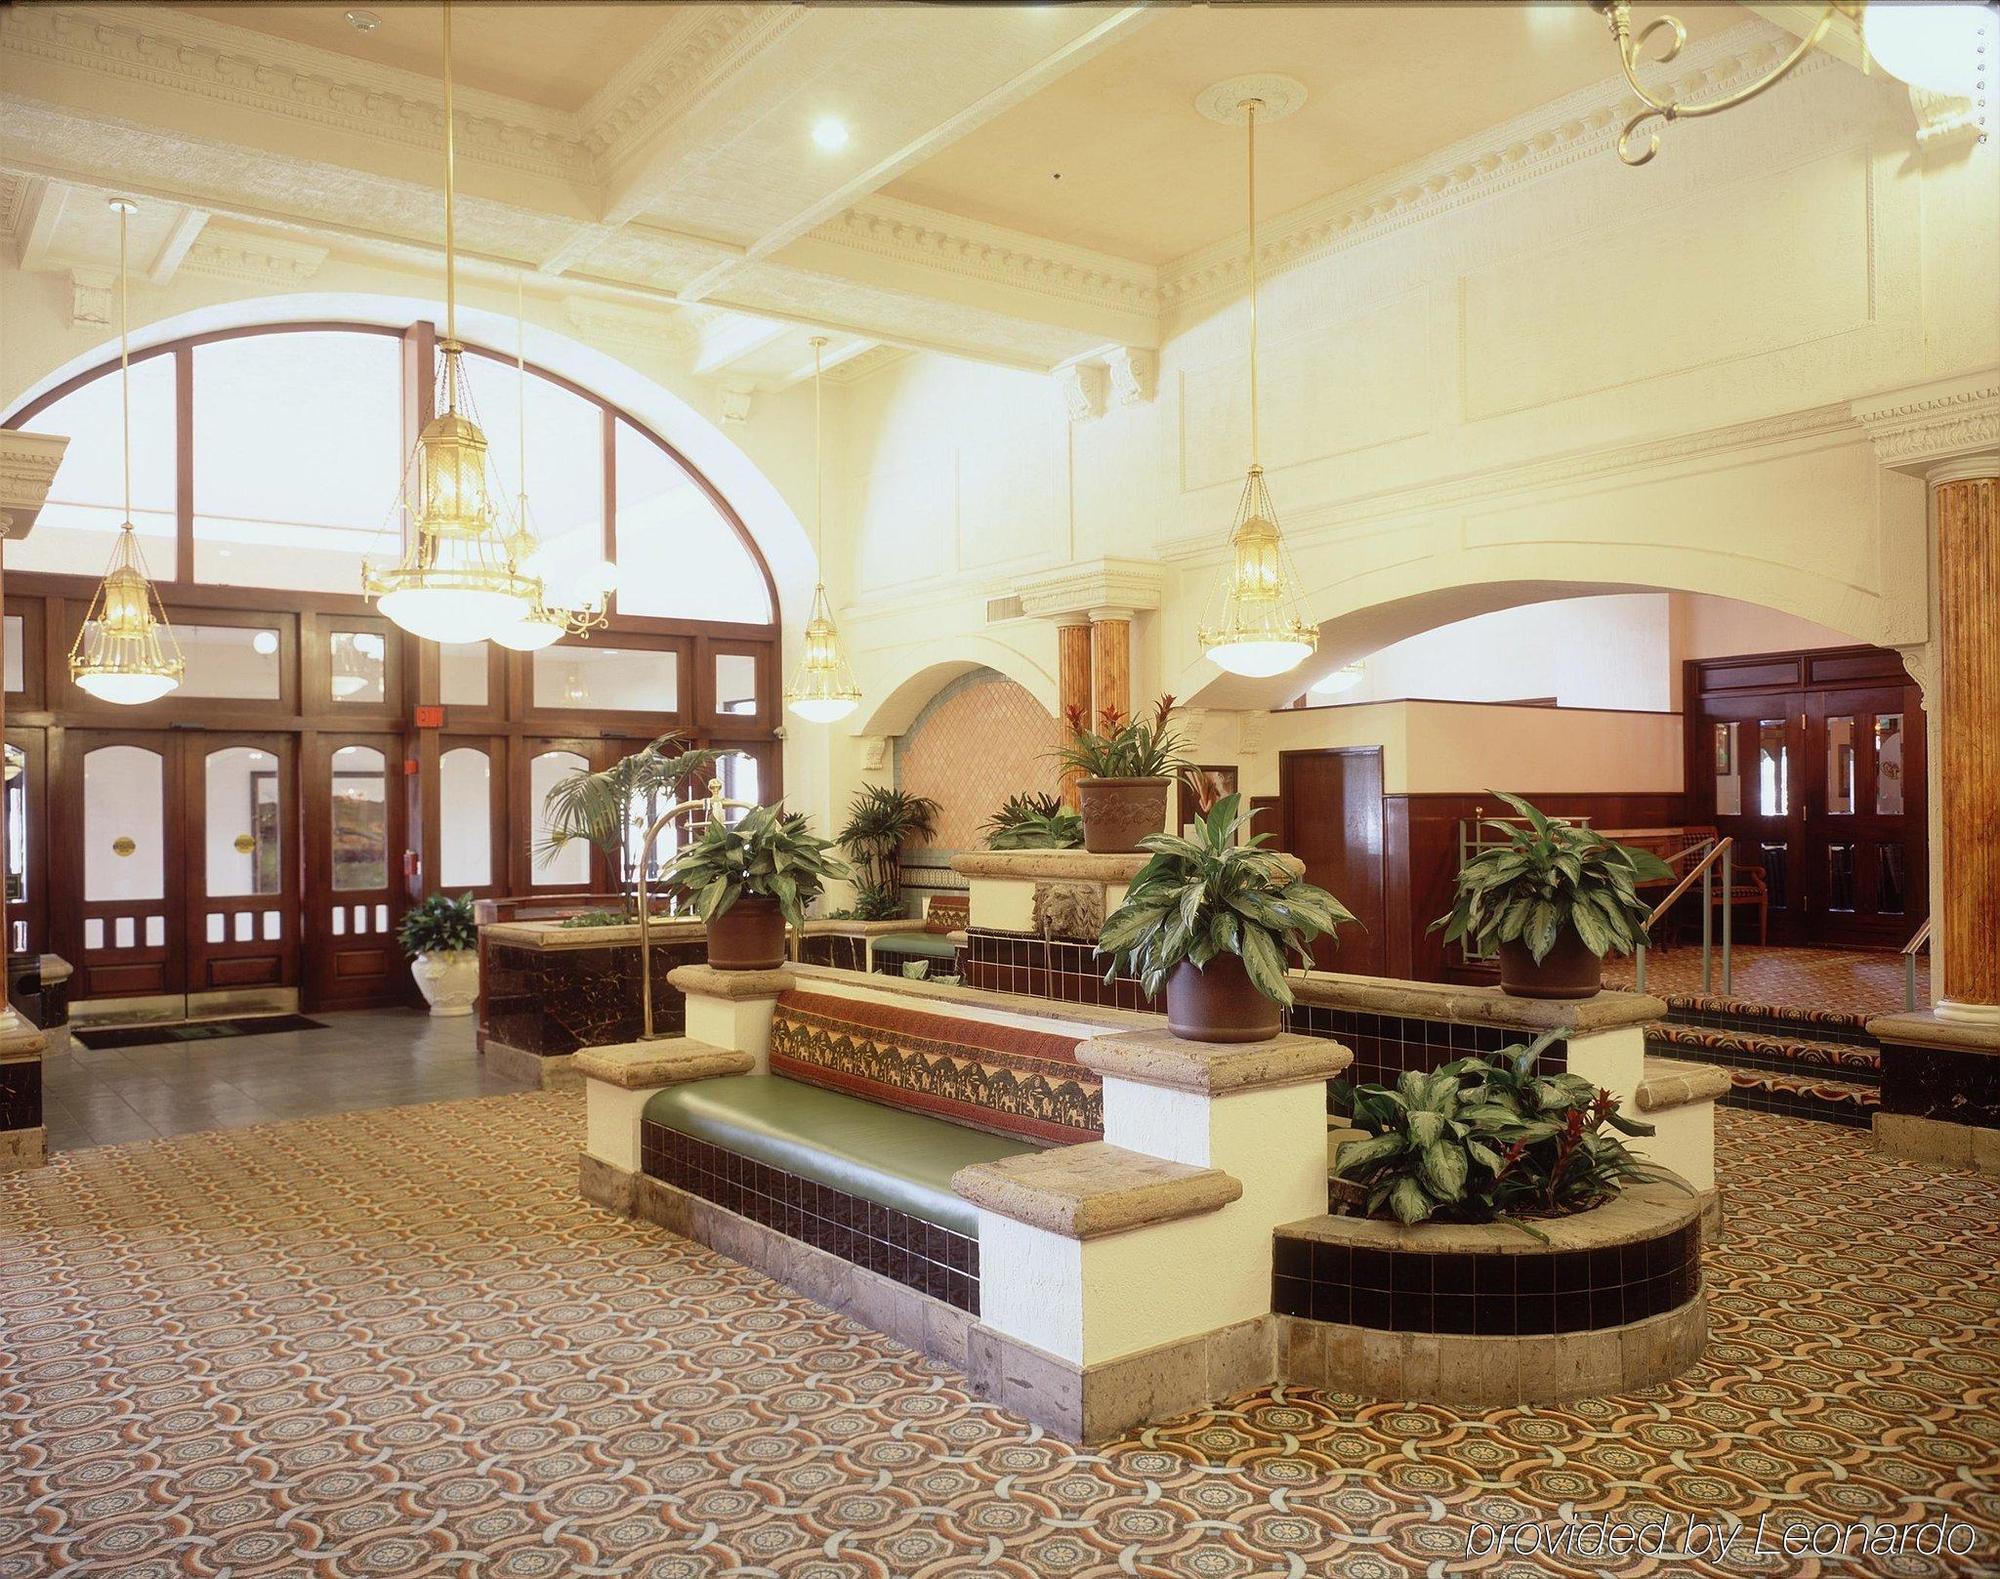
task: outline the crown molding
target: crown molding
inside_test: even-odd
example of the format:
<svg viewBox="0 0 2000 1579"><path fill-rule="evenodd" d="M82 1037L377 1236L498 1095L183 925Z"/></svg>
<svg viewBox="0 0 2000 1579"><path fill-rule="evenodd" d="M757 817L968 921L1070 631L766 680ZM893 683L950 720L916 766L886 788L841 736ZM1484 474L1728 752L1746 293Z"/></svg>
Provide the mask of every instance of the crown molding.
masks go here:
<svg viewBox="0 0 2000 1579"><path fill-rule="evenodd" d="M10 172L0 171L0 233L11 236L17 232L26 213L30 181L24 176Z"/></svg>
<svg viewBox="0 0 2000 1579"><path fill-rule="evenodd" d="M1161 566L1156 562L1126 558L1105 557L1064 565L1022 577L1011 590L1020 597L1026 616L1049 617L1101 609L1136 611L1153 610L1160 606L1164 579Z"/></svg>
<svg viewBox="0 0 2000 1579"><path fill-rule="evenodd" d="M47 496L70 439L65 436L44 435L13 430L0 430L0 538L15 540L26 536Z"/></svg>
<svg viewBox="0 0 2000 1579"><path fill-rule="evenodd" d="M877 194L810 233L814 239L906 263L919 264L978 281L1014 287L1093 306L1151 315L1158 314L1160 295L1157 272L1142 264L969 219Z"/></svg>
<svg viewBox="0 0 2000 1579"><path fill-rule="evenodd" d="M823 375L826 381L846 385L856 384L903 361L916 353L906 347L887 344L878 344L827 369Z"/></svg>
<svg viewBox="0 0 2000 1579"><path fill-rule="evenodd" d="M1295 545L1355 526L1393 517L1434 513L1474 503L1739 453L1780 444L1858 436L1849 402L1839 402L1708 429L1569 453L1381 490L1287 514L1286 536ZM1161 544L1162 559L1175 562L1213 559L1218 539L1212 531L1181 532Z"/></svg>
<svg viewBox="0 0 2000 1579"><path fill-rule="evenodd" d="M211 220L194 240L179 264L182 271L270 286L297 286L313 280L331 253L327 246L216 224Z"/></svg>
<svg viewBox="0 0 2000 1579"><path fill-rule="evenodd" d="M313 125L428 149L438 148L442 134L442 92L436 79L273 38L241 27L155 6L13 6L0 13L0 38L18 79L22 61L39 61L129 82L144 83ZM595 162L577 133L575 117L478 90L460 89L460 156L523 173L594 182Z"/></svg>
<svg viewBox="0 0 2000 1579"><path fill-rule="evenodd" d="M672 13L672 21L626 63L584 104L577 117L582 148L606 166L616 165L638 145L718 91L738 70L803 22L803 8L740 4L692 6Z"/></svg>
<svg viewBox="0 0 2000 1579"><path fill-rule="evenodd" d="M1876 395L1851 402L1852 419L1865 429L1883 465L1922 476L1941 461L2000 448L2000 368L1987 370Z"/></svg>
<svg viewBox="0 0 2000 1579"><path fill-rule="evenodd" d="M1587 159L1613 155L1616 131L1639 108L1621 74L1604 80L1367 181L1305 205L1260 226L1259 267L1266 276L1310 262L1536 180ZM1686 51L1671 85L1676 94L1705 96L1730 91L1768 70L1796 42L1772 23L1751 19ZM1159 272L1161 304L1171 312L1241 288L1246 278L1245 236L1239 232L1163 266ZM1833 58L1816 50L1785 80L1788 85L1829 66Z"/></svg>

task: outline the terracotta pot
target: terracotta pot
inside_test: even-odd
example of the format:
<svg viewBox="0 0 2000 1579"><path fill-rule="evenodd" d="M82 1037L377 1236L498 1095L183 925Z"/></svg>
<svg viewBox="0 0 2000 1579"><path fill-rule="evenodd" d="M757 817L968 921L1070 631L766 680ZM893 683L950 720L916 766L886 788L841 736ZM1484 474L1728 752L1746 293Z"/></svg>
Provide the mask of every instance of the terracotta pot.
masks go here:
<svg viewBox="0 0 2000 1579"><path fill-rule="evenodd" d="M1214 958L1202 969L1185 960L1168 975L1166 989L1169 1030L1183 1039L1221 1043L1255 1042L1274 1038L1281 1029L1280 1007L1257 990L1240 958L1225 953Z"/></svg>
<svg viewBox="0 0 2000 1579"><path fill-rule="evenodd" d="M1525 942L1502 943L1498 946L1500 982L1504 994L1537 999L1582 999L1595 996L1602 988L1602 960L1587 947L1571 925L1565 925L1544 960L1537 966Z"/></svg>
<svg viewBox="0 0 2000 1579"><path fill-rule="evenodd" d="M773 970L786 962L786 924L776 898L744 894L728 909L707 924L707 963L718 970Z"/></svg>
<svg viewBox="0 0 2000 1579"><path fill-rule="evenodd" d="M1076 782L1086 850L1093 853L1132 853L1140 850L1139 839L1165 831L1168 797L1174 781L1169 778L1105 778L1083 777Z"/></svg>

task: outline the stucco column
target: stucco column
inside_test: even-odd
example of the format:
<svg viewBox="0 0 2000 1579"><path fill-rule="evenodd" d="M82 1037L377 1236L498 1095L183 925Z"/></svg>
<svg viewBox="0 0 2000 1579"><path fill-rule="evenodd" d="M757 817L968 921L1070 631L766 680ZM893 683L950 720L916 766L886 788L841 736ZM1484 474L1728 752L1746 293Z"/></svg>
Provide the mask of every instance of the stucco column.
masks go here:
<svg viewBox="0 0 2000 1579"><path fill-rule="evenodd" d="M1934 990L1938 1019L2000 1026L2000 451L1941 462L1927 473L1936 519L1938 582L1937 665L1940 708L1932 734L1941 799L1939 827L1941 888L1934 901L1941 979Z"/></svg>
<svg viewBox="0 0 2000 1579"><path fill-rule="evenodd" d="M1081 716L1088 725L1093 705L1092 678L1092 633L1088 614L1079 612L1057 616L1058 662L1058 716L1065 745L1076 733L1069 721L1072 716ZM1073 809L1077 803L1075 784L1077 771L1066 768L1062 775L1063 798Z"/></svg>
<svg viewBox="0 0 2000 1579"><path fill-rule="evenodd" d="M1114 709L1128 721L1133 713L1131 691L1131 617L1128 610L1092 610L1090 618L1093 712L1101 716L1106 709Z"/></svg>

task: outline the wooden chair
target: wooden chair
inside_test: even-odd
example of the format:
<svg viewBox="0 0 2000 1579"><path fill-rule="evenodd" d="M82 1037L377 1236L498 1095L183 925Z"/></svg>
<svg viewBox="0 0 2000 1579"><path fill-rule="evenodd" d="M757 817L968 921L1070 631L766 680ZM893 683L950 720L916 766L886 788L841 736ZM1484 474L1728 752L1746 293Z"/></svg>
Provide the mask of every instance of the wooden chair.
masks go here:
<svg viewBox="0 0 2000 1579"><path fill-rule="evenodd" d="M1606 838L1654 853L1674 869L1672 878L1651 880L1636 885L1641 895L1657 905L1701 858L1701 854L1719 834L1713 825L1686 825L1654 829L1600 830ZM1769 896L1762 866L1746 862L1744 850L1733 851L1731 885L1725 893L1718 868L1712 888L1711 907L1754 905L1757 915L1759 945L1767 943ZM1698 904L1698 894L1692 893L1683 899Z"/></svg>

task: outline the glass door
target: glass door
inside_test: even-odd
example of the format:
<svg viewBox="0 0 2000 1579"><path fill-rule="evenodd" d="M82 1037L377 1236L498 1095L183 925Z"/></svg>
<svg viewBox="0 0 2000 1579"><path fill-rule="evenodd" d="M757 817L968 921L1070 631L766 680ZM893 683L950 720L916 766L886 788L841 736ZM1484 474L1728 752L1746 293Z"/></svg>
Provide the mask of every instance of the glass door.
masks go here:
<svg viewBox="0 0 2000 1579"><path fill-rule="evenodd" d="M412 988L394 933L406 901L402 877L406 812L399 737L387 733L322 735L314 742L305 782L306 845L305 934L312 973L311 1003L326 1008L376 1006L405 1001Z"/></svg>
<svg viewBox="0 0 2000 1579"><path fill-rule="evenodd" d="M1804 719L1795 709L1795 697L1733 698L1708 705L1708 769L1712 782L1714 821L1719 834L1735 840L1733 863L1737 869L1760 868L1764 874L1771 938L1796 941L1804 913L1801 890L1804 814L1800 769L1804 748ZM1681 919L1689 926L1699 927L1699 891L1681 903ZM1756 940L1738 930L1738 940Z"/></svg>
<svg viewBox="0 0 2000 1579"><path fill-rule="evenodd" d="M1806 760L1811 764L1804 790L1806 820L1802 854L1808 941L1826 944L1901 945L1920 923L1926 913L1927 866L1924 719L1907 687L1816 692L1805 697Z"/></svg>
<svg viewBox="0 0 2000 1579"><path fill-rule="evenodd" d="M295 1008L298 980L298 872L294 738L285 734L207 734L183 737L188 839L186 950L190 1013L242 1007Z"/></svg>
<svg viewBox="0 0 2000 1579"><path fill-rule="evenodd" d="M69 731L63 743L67 840L75 861L59 863L82 874L82 899L70 922L76 933L59 952L73 951L72 1001L131 1000L130 1008L141 1017L180 1018L184 1009L182 790L180 772L182 739L168 732Z"/></svg>

